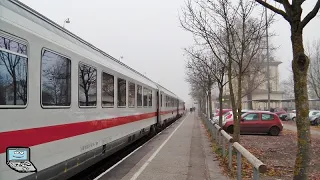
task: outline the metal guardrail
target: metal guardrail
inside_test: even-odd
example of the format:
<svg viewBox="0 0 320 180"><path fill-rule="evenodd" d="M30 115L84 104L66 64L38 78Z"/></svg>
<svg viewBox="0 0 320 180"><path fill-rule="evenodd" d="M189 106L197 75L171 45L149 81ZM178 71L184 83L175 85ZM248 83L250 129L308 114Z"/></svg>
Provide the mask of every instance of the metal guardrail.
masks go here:
<svg viewBox="0 0 320 180"><path fill-rule="evenodd" d="M260 173L264 173L268 170L267 169L266 165L261 162L260 160L250 153L250 152L237 142L234 142L232 137L226 132L215 122L207 118L205 114L204 113L205 120L206 118L205 123L207 127L208 128L212 138L216 141L217 145L222 147L222 154L225 159L226 155L226 145L228 142L228 166L231 171L232 167L232 151L233 147L236 150L237 154L237 179L240 180L242 179L242 167L241 156L244 156L249 162L253 167L253 178L254 180L258 180L260 176Z"/></svg>

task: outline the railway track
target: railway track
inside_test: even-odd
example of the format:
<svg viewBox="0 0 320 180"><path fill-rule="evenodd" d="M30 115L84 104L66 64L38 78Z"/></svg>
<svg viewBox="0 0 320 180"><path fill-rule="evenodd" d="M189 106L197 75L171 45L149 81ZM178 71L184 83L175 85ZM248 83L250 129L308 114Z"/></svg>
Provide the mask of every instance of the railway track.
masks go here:
<svg viewBox="0 0 320 180"><path fill-rule="evenodd" d="M151 136L145 136L138 140L134 143L121 150L106 158L93 165L81 172L70 178L67 180L93 180L98 177L98 176L114 166L120 161L124 158L147 142L172 124L173 123L181 118L182 117L180 117L168 124L167 125L164 129L157 133Z"/></svg>

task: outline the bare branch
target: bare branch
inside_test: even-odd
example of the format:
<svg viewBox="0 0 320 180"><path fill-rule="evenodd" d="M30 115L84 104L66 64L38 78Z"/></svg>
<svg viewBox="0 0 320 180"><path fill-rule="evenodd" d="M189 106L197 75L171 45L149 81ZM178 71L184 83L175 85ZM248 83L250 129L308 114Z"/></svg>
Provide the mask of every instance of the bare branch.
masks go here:
<svg viewBox="0 0 320 180"><path fill-rule="evenodd" d="M300 27L300 29L303 29L311 20L312 19L316 16L320 8L320 0L318 0L315 6L314 7L301 22ZM300 6L302 4L301 2Z"/></svg>
<svg viewBox="0 0 320 180"><path fill-rule="evenodd" d="M290 23L292 22L292 20L290 16L287 16L289 15L285 12L277 8L276 8L268 3L262 0L254 0L263 6L282 16L284 16L282 17ZM287 3L282 3L285 4Z"/></svg>

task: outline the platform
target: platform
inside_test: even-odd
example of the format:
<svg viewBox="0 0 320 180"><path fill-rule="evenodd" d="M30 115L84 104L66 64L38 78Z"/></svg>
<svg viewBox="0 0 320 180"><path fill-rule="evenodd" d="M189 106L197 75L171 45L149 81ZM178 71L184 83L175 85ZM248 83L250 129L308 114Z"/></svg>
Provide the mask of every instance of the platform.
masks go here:
<svg viewBox="0 0 320 180"><path fill-rule="evenodd" d="M109 172L98 179L101 180L149 180L207 180L211 179L215 180L224 180L229 179L222 175L218 162L210 147L210 143L207 137L206 138L204 127L200 124L202 124L195 113L188 114L177 121L175 123L149 142L135 153Z"/></svg>

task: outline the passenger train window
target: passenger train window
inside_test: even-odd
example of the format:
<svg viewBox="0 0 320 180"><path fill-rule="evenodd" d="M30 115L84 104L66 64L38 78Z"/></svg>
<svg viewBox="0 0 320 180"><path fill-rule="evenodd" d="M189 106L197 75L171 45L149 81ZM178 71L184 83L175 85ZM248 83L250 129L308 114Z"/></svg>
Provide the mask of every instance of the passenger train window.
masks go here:
<svg viewBox="0 0 320 180"><path fill-rule="evenodd" d="M137 105L138 107L142 107L142 86L138 85L137 86Z"/></svg>
<svg viewBox="0 0 320 180"><path fill-rule="evenodd" d="M152 99L153 101L152 96L152 90L149 90L149 94L148 98L149 100L149 104L148 102L149 107L152 107Z"/></svg>
<svg viewBox="0 0 320 180"><path fill-rule="evenodd" d="M101 95L102 107L114 107L114 76L106 73L102 72L102 80Z"/></svg>
<svg viewBox="0 0 320 180"><path fill-rule="evenodd" d="M144 87L143 90L143 105L144 107L148 107L148 89Z"/></svg>
<svg viewBox="0 0 320 180"><path fill-rule="evenodd" d="M0 107L5 106L7 107L12 105L15 107L19 106L23 106L27 104L27 77L28 65L27 46L19 42L6 37L0 34Z"/></svg>
<svg viewBox="0 0 320 180"><path fill-rule="evenodd" d="M135 84L131 82L129 82L129 99L127 100L129 100L128 104L129 102L129 107L135 107L135 93L136 95L135 88Z"/></svg>
<svg viewBox="0 0 320 180"><path fill-rule="evenodd" d="M44 49L42 52L42 64L41 69L42 67L41 82L41 102L42 106L71 106L71 61L70 59L48 50Z"/></svg>
<svg viewBox="0 0 320 180"><path fill-rule="evenodd" d="M118 79L118 107L125 107L126 105L126 80L119 78Z"/></svg>
<svg viewBox="0 0 320 180"><path fill-rule="evenodd" d="M93 67L88 65L82 64L80 62L79 67L79 105L80 107L87 106L96 106L97 100L97 72L96 68Z"/></svg>
<svg viewBox="0 0 320 180"><path fill-rule="evenodd" d="M161 93L161 98L160 99L161 103L161 107L163 107L163 98L162 100L163 96Z"/></svg>
<svg viewBox="0 0 320 180"><path fill-rule="evenodd" d="M165 107L169 106L168 105L168 98L169 97L165 96Z"/></svg>

